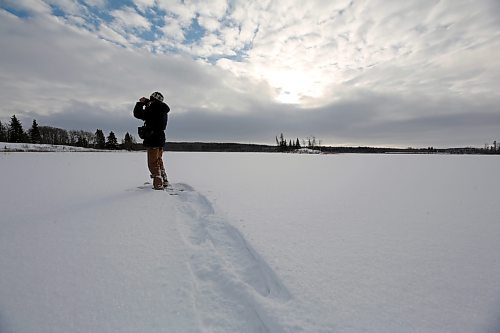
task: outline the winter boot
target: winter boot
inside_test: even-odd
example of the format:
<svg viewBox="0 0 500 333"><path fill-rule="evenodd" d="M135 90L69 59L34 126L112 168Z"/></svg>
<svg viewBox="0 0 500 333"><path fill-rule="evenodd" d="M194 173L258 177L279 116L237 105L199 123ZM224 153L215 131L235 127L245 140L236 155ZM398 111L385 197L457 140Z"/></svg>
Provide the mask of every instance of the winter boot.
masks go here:
<svg viewBox="0 0 500 333"><path fill-rule="evenodd" d="M167 187L169 183L168 180L167 175L165 171L166 170L161 170L161 176L163 180L163 186L166 187Z"/></svg>
<svg viewBox="0 0 500 333"><path fill-rule="evenodd" d="M164 189L163 180L161 176L155 176L153 179L153 186L155 190L162 190Z"/></svg>

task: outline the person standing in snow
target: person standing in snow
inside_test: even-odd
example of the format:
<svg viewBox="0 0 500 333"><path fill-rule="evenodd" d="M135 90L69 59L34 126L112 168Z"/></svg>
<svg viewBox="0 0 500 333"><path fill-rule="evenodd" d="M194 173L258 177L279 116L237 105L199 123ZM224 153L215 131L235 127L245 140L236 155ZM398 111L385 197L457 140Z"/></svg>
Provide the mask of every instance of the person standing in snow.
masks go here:
<svg viewBox="0 0 500 333"><path fill-rule="evenodd" d="M142 97L136 104L133 111L134 117L139 119L144 120L144 126L139 127L139 137L143 140L143 144L147 149L147 162L150 173L153 180L153 188L159 191L168 185L167 175L163 163L163 150L166 140L165 134L168 118L168 114L170 110L169 106L163 102L163 95L159 92L153 92L149 99Z"/></svg>

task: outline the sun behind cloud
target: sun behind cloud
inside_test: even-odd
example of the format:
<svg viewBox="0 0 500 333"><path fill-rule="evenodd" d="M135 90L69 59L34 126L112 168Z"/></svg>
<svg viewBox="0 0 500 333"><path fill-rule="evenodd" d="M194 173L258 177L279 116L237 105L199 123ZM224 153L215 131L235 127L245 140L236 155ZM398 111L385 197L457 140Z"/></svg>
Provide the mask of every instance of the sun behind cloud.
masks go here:
<svg viewBox="0 0 500 333"><path fill-rule="evenodd" d="M316 80L308 71L291 69L287 70L274 70L270 67L264 76L271 86L276 88L277 93L276 100L281 103L292 104L301 104L304 98L318 98L322 96L323 90L323 82Z"/></svg>

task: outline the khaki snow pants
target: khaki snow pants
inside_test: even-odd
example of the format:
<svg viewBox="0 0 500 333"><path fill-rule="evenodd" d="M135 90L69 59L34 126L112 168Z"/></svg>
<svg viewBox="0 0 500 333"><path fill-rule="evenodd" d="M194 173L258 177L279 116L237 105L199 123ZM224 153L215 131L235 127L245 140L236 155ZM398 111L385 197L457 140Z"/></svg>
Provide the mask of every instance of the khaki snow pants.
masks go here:
<svg viewBox="0 0 500 333"><path fill-rule="evenodd" d="M163 162L163 148L148 148L147 153L148 167L152 177L154 180L154 177L162 177L163 180L163 175L166 174Z"/></svg>

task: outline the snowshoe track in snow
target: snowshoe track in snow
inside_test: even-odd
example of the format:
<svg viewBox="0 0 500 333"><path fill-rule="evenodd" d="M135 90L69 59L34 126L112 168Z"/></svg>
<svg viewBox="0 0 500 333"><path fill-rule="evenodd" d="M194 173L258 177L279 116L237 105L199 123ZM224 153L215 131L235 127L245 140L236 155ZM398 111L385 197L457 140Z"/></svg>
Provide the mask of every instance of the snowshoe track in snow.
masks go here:
<svg viewBox="0 0 500 333"><path fill-rule="evenodd" d="M168 192L168 194L173 195L178 195L180 191L181 192L185 191L186 190L193 190L189 185L183 184L169 184L168 186L164 188L164 191ZM141 190L145 190L154 189L152 184L150 182L146 182L142 185L137 187L137 189Z"/></svg>
<svg viewBox="0 0 500 333"><path fill-rule="evenodd" d="M186 184L172 184L177 194L176 198L182 202L178 209L181 215L179 228L187 244L192 250L189 266L193 276L194 291L194 302L199 314L200 326L210 332L287 332L267 309L269 305L274 306L286 303L290 298L289 292L266 262L248 243L240 232L223 218L216 215L213 206L206 197L196 192L193 188Z"/></svg>

